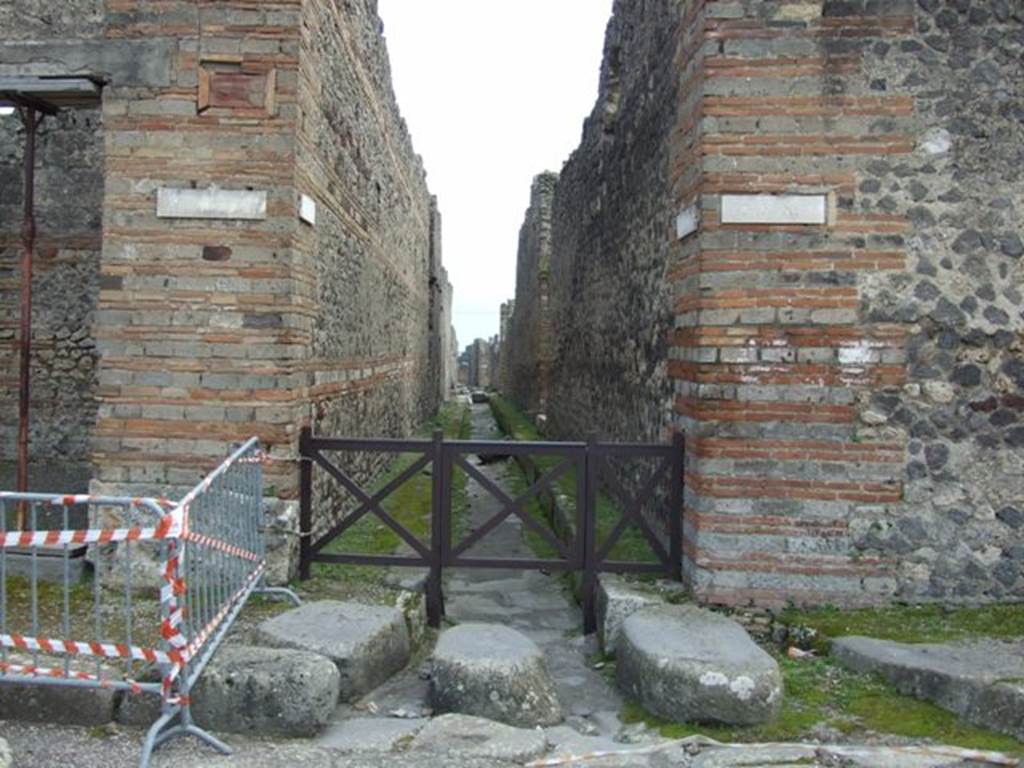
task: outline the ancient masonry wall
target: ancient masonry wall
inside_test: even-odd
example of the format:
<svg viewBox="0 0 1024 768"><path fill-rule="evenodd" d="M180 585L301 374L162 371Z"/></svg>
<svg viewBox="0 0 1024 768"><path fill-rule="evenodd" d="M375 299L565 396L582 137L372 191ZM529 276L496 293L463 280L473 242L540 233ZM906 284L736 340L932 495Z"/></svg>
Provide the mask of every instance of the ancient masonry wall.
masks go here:
<svg viewBox="0 0 1024 768"><path fill-rule="evenodd" d="M303 122L299 135L298 178L300 189L319 200L317 227L303 230L300 257L313 272L316 293L310 298L318 308L309 363L314 372L315 428L323 434L402 436L434 412L438 385L427 386L437 361L432 359L431 327L438 304L432 297L439 271L439 218L426 185L425 176L399 112L391 89L387 55L373 3L358 3L345 12L333 0L306 0L303 5L301 95Z"/></svg>
<svg viewBox="0 0 1024 768"><path fill-rule="evenodd" d="M674 72L680 105L668 151L672 217L680 227L668 237L664 264L674 295L675 330L669 354L675 424L687 433L686 571L698 597L715 602L870 604L898 599L988 600L1024 597L1024 375L1020 214L1024 201L1024 101L1021 55L1024 50L1024 9L1002 0L791 1L693 0L671 4L675 41L632 86L636 101L660 72ZM740 218L723 221L723 195L824 195L824 224L797 224L789 213L772 223L756 201L738 199ZM621 179L613 169L583 187L559 182L554 210L589 211L597 229L633 197L597 202L591 192ZM596 265L554 275L553 297L607 278ZM578 250L577 242L560 234L556 216L553 263ZM586 376L591 364L567 357L556 377ZM635 18L641 3L616 4L618 24ZM632 262L630 248L661 249L640 241L607 260ZM635 144L635 165L661 150ZM664 220L639 214L652 230L663 231ZM618 437L632 436L612 414ZM647 330L658 328L657 315L649 315ZM651 417L649 431L665 422Z"/></svg>
<svg viewBox="0 0 1024 768"><path fill-rule="evenodd" d="M582 144L561 171L551 213L550 322L557 331L551 354L558 363L551 376L547 414L553 435L569 437L596 430L600 437L662 440L669 421L672 389L668 376L668 352L672 327L671 291L666 276L673 210L668 147L676 122L678 79L665 63L672 60L679 23L672 3L641 3L619 0L607 33L599 99L584 127Z"/></svg>
<svg viewBox="0 0 1024 768"><path fill-rule="evenodd" d="M298 0L154 3L128 0L77 10L90 24L53 27L53 43L36 38L0 41L0 73L87 73L105 76L102 117L104 187L97 208L103 219L98 305L92 330L100 355L92 446L96 489L173 493L194 482L223 455L228 443L256 433L271 453L265 472L267 489L283 497L295 496L297 431L308 422L323 433L401 435L432 414L439 397L431 359L431 277L439 273L440 250L431 247L432 203L420 165L395 105L375 3ZM159 188L266 191L266 216L255 221L157 217ZM65 17L65 2L52 2L41 17L55 24ZM74 37L81 27L97 39Z"/></svg>
<svg viewBox="0 0 1024 768"><path fill-rule="evenodd" d="M29 486L40 489L53 481L66 482L84 491L91 473L88 463L91 436L97 410L95 398L97 354L93 328L99 292L103 163L101 117L97 109L46 118L37 134L37 187L36 222L40 233L33 273L33 342L30 441L48 461L34 464ZM0 359L0 472L0 486L12 487L17 434L20 361L18 350L21 278L21 240L24 140L21 120L15 115L0 119Z"/></svg>
<svg viewBox="0 0 1024 768"><path fill-rule="evenodd" d="M34 265L33 356L30 440L48 460L34 464L30 473L30 487L40 488L52 482L66 483L74 490L85 490L92 471L88 464L89 442L96 415L96 347L93 326L98 298L104 164L101 113L94 109L45 119L38 131L36 187L37 258ZM0 405L0 486L13 488L13 471L16 448L19 363L18 344L24 137L21 120L15 115L0 118ZM14 42L33 40L42 45L51 45L71 32L92 40L102 35L102 2L93 1L65 3L48 14L24 13L35 5L24 2L0 3L0 28L5 39Z"/></svg>
<svg viewBox="0 0 1024 768"><path fill-rule="evenodd" d="M502 383L508 394L519 408L535 417L546 416L550 394L550 378L552 369L553 339L550 318L549 284L551 264L551 207L558 176L547 172L536 177L532 185L530 206L520 233L517 268L515 308L510 319L510 326L504 356L507 380Z"/></svg>

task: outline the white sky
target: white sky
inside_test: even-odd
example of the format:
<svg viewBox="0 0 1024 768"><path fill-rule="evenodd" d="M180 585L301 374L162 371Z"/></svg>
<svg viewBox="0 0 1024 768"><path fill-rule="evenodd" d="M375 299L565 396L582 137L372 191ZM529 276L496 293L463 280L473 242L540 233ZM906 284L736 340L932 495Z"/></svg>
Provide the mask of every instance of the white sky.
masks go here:
<svg viewBox="0 0 1024 768"><path fill-rule="evenodd" d="M379 14L383 18L398 102L411 131L416 151L423 156L432 193L438 196L443 219L443 260L455 289L454 321L460 347L498 332L499 304L514 296L518 231L529 203L530 184L537 172L559 169L580 141L583 121L596 101L605 30L613 0L379 0Z"/></svg>

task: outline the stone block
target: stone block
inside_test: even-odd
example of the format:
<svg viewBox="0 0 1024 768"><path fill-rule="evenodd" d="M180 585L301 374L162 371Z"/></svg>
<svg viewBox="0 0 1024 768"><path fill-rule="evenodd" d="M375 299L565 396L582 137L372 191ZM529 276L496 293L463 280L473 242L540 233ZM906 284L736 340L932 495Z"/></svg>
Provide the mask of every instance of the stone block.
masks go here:
<svg viewBox="0 0 1024 768"><path fill-rule="evenodd" d="M752 725L770 721L778 712L784 695L781 673L775 660L755 644L738 623L724 616L692 606L681 605L646 609L632 615L624 622L618 646L617 684L624 693L636 699L651 713L679 722L698 722L731 725Z"/></svg>
<svg viewBox="0 0 1024 768"><path fill-rule="evenodd" d="M598 623L598 635L603 652L610 657L615 655L623 621L639 610L664 604L664 598L652 590L615 574L602 574L599 579L596 595L596 607Z"/></svg>
<svg viewBox="0 0 1024 768"><path fill-rule="evenodd" d="M903 693L930 701L965 718L975 724L1024 740L1024 641L1003 642L992 640L981 640L955 644L906 644L863 637L845 637L832 642L832 655L844 665L858 672L875 672L884 676Z"/></svg>
<svg viewBox="0 0 1024 768"><path fill-rule="evenodd" d="M194 689L192 711L198 724L211 730L238 733L254 733L296 737L315 735L328 724L337 706L340 684L340 676L335 665L321 655L302 651L229 645L220 649Z"/></svg>
<svg viewBox="0 0 1024 768"><path fill-rule="evenodd" d="M258 642L275 647L299 649L327 656L336 665L340 674L340 698L344 701L354 700L381 684L406 665L410 657L410 639L405 617L397 608L331 601L311 602L266 621L257 628Z"/></svg>
<svg viewBox="0 0 1024 768"><path fill-rule="evenodd" d="M122 693L108 688L83 688L63 686L0 682L0 720L9 720L92 727L106 724L114 721L117 702Z"/></svg>
<svg viewBox="0 0 1024 768"><path fill-rule="evenodd" d="M541 650L534 642L520 633L504 626L493 624L466 623L445 631L440 638L432 658L431 699L436 710L484 717L518 727L556 724L562 720L562 711L554 685L546 670Z"/></svg>

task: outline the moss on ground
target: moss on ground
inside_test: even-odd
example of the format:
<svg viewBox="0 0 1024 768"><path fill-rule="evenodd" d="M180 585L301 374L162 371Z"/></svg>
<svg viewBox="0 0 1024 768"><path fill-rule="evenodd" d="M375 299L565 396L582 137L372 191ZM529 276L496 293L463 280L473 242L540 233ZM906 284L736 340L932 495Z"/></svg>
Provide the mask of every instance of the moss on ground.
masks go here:
<svg viewBox="0 0 1024 768"><path fill-rule="evenodd" d="M531 442L544 440L533 423L509 401L500 395L492 394L490 398L491 410L504 434L518 442ZM657 562L657 557L636 525L630 524L610 552L609 559L630 562ZM619 522L622 512L618 504L605 494L599 493L596 500L597 544L601 547ZM577 478L575 469L570 469L552 484L567 517L575 520L577 497ZM508 465L507 476L511 490L518 494L524 492L532 482L518 462L512 461ZM527 531L527 543L538 557L558 557L557 551L544 539L532 531ZM526 506L532 517L549 528L551 524L550 516L535 494ZM531 458L539 473L543 474L555 468L563 461L564 457L539 455Z"/></svg>
<svg viewBox="0 0 1024 768"><path fill-rule="evenodd" d="M826 651L831 639L844 636L859 635L907 643L944 642L979 637L1011 638L1024 637L1024 604L1007 604L965 608L949 607L937 604L923 605L898 605L889 607L858 610L842 610L831 607L805 610L789 609L781 614L781 621L791 628L810 628L818 635L817 646Z"/></svg>
<svg viewBox="0 0 1024 768"><path fill-rule="evenodd" d="M827 728L853 740L871 733L911 738L974 749L998 751L1024 757L1024 745L1010 737L972 726L937 706L902 695L878 676L857 674L844 669L828 658L795 660L782 656L777 658L784 677L785 697L779 717L773 722L760 726L743 728L677 724L651 715L636 703L628 703L619 716L624 722L644 722L668 738L679 738L699 734L724 742L748 743L761 742L793 742L814 737L813 731Z"/></svg>

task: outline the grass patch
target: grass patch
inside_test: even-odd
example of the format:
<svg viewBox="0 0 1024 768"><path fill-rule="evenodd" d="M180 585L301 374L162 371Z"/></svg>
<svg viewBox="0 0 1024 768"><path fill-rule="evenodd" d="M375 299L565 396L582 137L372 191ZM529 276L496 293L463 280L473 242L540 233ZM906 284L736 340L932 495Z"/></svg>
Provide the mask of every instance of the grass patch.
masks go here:
<svg viewBox="0 0 1024 768"><path fill-rule="evenodd" d="M519 442L544 441L533 422L508 400L493 393L490 397L490 406L497 422L505 435ZM609 555L610 559L631 562L657 562L657 558L644 536L636 526L632 524L625 529ZM621 518L620 506L605 494L599 492L596 502L596 539L598 547L602 546ZM577 512L577 474L575 469L571 469L552 484L552 490L558 497L558 503L567 519L575 521ZM523 493L533 481L519 463L513 460L509 462L507 478L511 488L517 494ZM527 531L527 543L538 557L558 557L557 551L541 537L531 531ZM540 476L556 467L563 461L563 457L539 455L529 458ZM526 506L532 517L546 526L551 524L548 512L535 494Z"/></svg>
<svg viewBox="0 0 1024 768"><path fill-rule="evenodd" d="M649 714L636 703L628 702L619 715L624 723L643 722L669 739L701 734L723 742L749 743L758 742L795 742L811 737L813 728L820 725L837 731L855 740L871 731L974 749L998 751L1024 757L1024 745L1012 738L969 725L941 708L903 695L878 676L856 674L843 669L827 657L798 661L780 655L778 661L784 677L785 697L780 715L774 722L755 727L739 728L673 723Z"/></svg>
<svg viewBox="0 0 1024 768"><path fill-rule="evenodd" d="M818 644L825 650L832 638L853 635L859 635L908 643L945 642L976 637L1015 638L1024 636L1024 604L1010 605L992 605L973 608L953 608L935 604L923 605L899 605L881 608L857 610L842 610L830 607L805 610L789 609L781 615L782 622L791 627L806 627L814 630L819 638Z"/></svg>
<svg viewBox="0 0 1024 768"><path fill-rule="evenodd" d="M381 567L313 563L311 580L294 585L304 593L322 597L346 598L356 596L364 598L391 598L391 590L383 583L387 568ZM382 502L382 507L399 523L421 541L429 543L430 535L433 471L432 467L413 476ZM325 547L324 553L346 554L387 555L408 549L408 545L376 516L369 513L337 539ZM418 430L420 436L429 437L435 429L442 429L448 439L469 439L471 427L469 407L461 403L452 403L443 407L436 419ZM452 502L453 536L459 536L465 524L468 502L466 494L467 477L462 470L457 469L452 472ZM403 454L397 457L366 490L371 496L417 461L419 455Z"/></svg>

